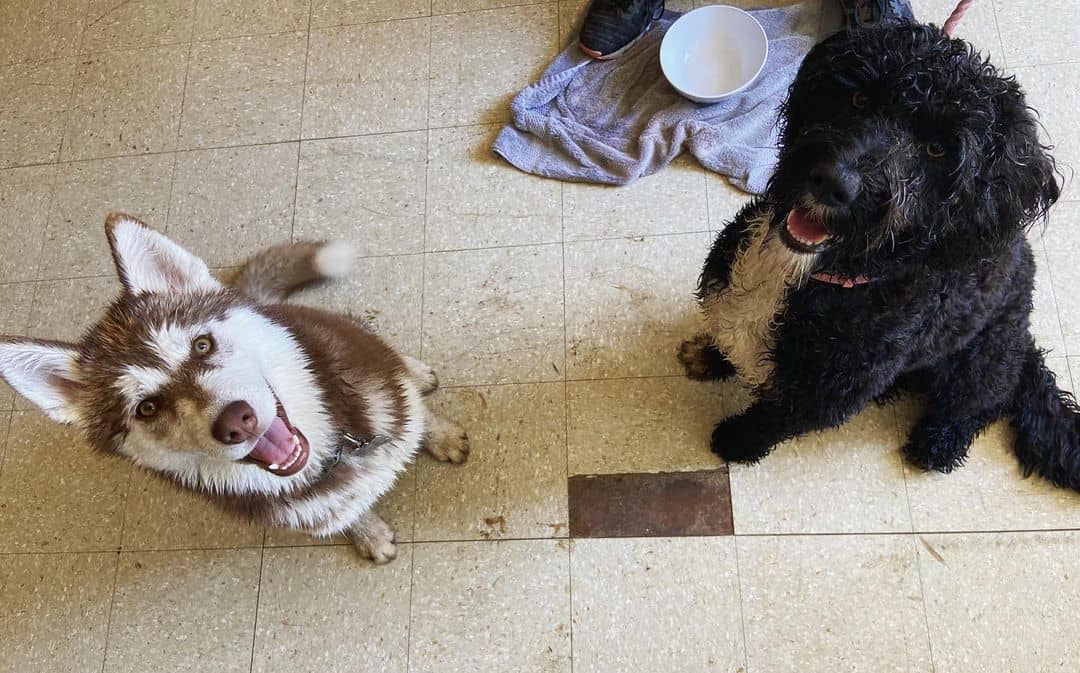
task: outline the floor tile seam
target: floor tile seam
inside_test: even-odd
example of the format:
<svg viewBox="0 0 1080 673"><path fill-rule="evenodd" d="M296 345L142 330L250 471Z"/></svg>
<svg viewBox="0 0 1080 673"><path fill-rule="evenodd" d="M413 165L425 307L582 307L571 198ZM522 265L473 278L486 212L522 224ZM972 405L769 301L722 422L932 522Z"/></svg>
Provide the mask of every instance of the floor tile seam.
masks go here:
<svg viewBox="0 0 1080 673"><path fill-rule="evenodd" d="M443 384L439 387L446 389L461 389L512 386L539 385L558 383L574 384L585 383L599 383L625 381L639 381L673 379L682 379L686 378L684 374L641 374L639 375L625 375L605 377L576 377L527 379L490 382L472 382Z"/></svg>
<svg viewBox="0 0 1080 673"><path fill-rule="evenodd" d="M641 242L645 240L683 236L691 236L711 233L706 229L685 231L614 235L583 238L575 238L567 240L552 239L541 241L521 243L511 243L492 245L425 250L425 254L438 255L452 253L470 252L561 245L571 245L612 241Z"/></svg>
<svg viewBox="0 0 1080 673"><path fill-rule="evenodd" d="M524 7L532 7L542 5L553 5L558 6L558 0L529 0L531 1L517 3L496 7L490 7L434 13L431 14L432 18L443 16L455 16L480 13L504 11Z"/></svg>
<svg viewBox="0 0 1080 673"><path fill-rule="evenodd" d="M1040 239L1042 253L1042 260L1044 260L1046 265L1046 274L1050 281L1050 289L1054 304L1055 312L1055 316L1057 319L1058 335L1060 338L1065 358L1075 354L1071 352L1069 341L1066 337L1065 328L1065 322L1061 312L1061 306L1058 299L1057 284L1054 278L1053 266L1050 262L1051 258L1050 254L1046 247L1045 240Z"/></svg>
<svg viewBox="0 0 1080 673"><path fill-rule="evenodd" d="M124 489L123 504L121 512L121 522L116 552L114 574L106 627L106 633L103 647L101 672L104 673L107 665L108 652L118 588L118 576L120 563L123 553L123 543L126 525L128 507L130 506L130 497L132 478L135 468L129 465Z"/></svg>
<svg viewBox="0 0 1080 673"><path fill-rule="evenodd" d="M296 153L296 160L294 168L294 178L292 208L290 223L290 232L289 237L291 241L295 241L295 228L297 216L299 187L302 149L301 142L303 135L303 123L306 105L306 95L308 86L307 77L310 60L311 44L311 19L315 0L308 0L308 12L307 29L304 33L305 37L304 63L301 87L301 102L298 126L298 140L288 142L297 142Z"/></svg>
<svg viewBox="0 0 1080 673"><path fill-rule="evenodd" d="M991 12L994 18L995 30L997 36L999 51L1003 60L1002 67L1008 69L1007 54L1004 38L1001 31L999 18L995 0L990 0Z"/></svg>
<svg viewBox="0 0 1080 673"><path fill-rule="evenodd" d="M254 673L254 661L258 630L258 621L261 599L261 584L264 572L265 558L265 549L260 547L259 566L259 571L256 586L256 597L251 640L249 662L249 673Z"/></svg>
<svg viewBox="0 0 1080 673"><path fill-rule="evenodd" d="M78 55L82 48L88 26L89 10L90 5L88 1L82 16L82 23L76 43L76 50L75 55L55 60L71 60L73 64L72 80L66 107L63 127L55 160L43 165L54 165L51 178L49 202L46 209L46 220L40 234L40 243L34 276L36 282L43 272L45 247L59 180L60 165L71 122L74 115L75 97L79 81L79 59ZM36 284L32 291L31 302L28 312L27 323L24 327L24 335L29 328L29 324L36 299Z"/></svg>
<svg viewBox="0 0 1080 673"><path fill-rule="evenodd" d="M909 527L909 532L914 533L915 523L909 484L907 479L908 471L903 449L906 444L906 439L900 425L898 407L894 402L891 406L893 425L896 446L900 448L897 457L904 487L905 502L907 507Z"/></svg>
<svg viewBox="0 0 1080 673"><path fill-rule="evenodd" d="M397 135L432 130L443 130L477 128L498 126L504 122L478 122L472 123L429 127L425 126L359 133L349 133L321 136L305 136L258 142L231 144L210 144L203 146L141 152L137 152L81 157L76 159L56 160L45 162L14 163L0 168L0 171L56 165L60 166L65 165L170 154L177 152L200 152L218 150L238 149L295 143L314 143Z"/></svg>
<svg viewBox="0 0 1080 673"><path fill-rule="evenodd" d="M569 429L570 412L567 379L568 347L565 230L565 184L560 181L560 226L563 342L562 380L563 406L563 420L564 482L568 482L570 474ZM574 611L573 588L573 543L567 542L568 593L570 614L569 622L570 672L574 672L575 661L574 652ZM558 40L561 7L556 3L556 42ZM567 489L565 504L568 530L570 513L569 490Z"/></svg>
<svg viewBox="0 0 1080 673"><path fill-rule="evenodd" d="M172 172L171 176L164 228L165 233L168 233L172 222L172 215L173 201L177 175L177 167L180 154L179 150L182 133L184 113L186 102L186 93L188 88L193 49L193 45L189 43L185 66L184 81L181 91L181 103L177 119L177 126L174 143ZM193 4L193 16L197 5L197 0Z"/></svg>
<svg viewBox="0 0 1080 673"><path fill-rule="evenodd" d="M108 659L108 651L110 638L112 634L112 626L114 610L118 588L118 578L121 556L121 552L118 550L114 552L110 552L114 555L114 569L110 594L110 598L106 622L106 630L101 655L101 673L105 673Z"/></svg>
<svg viewBox="0 0 1080 673"><path fill-rule="evenodd" d="M1068 59L1059 61L1047 61L1027 63L1011 64L1006 64L1006 68L1010 71L1014 71L1018 69L1032 69L1046 67L1056 67L1070 65L1074 65L1080 63L1080 59Z"/></svg>
<svg viewBox="0 0 1080 673"><path fill-rule="evenodd" d="M198 0L190 0L190 17L188 25L186 39L169 40L152 44L146 44L138 46L100 49L86 49L85 40L82 40L76 54L78 58L98 55L106 53L123 52L164 47L169 47L192 43L194 34L194 29ZM85 37L85 32L111 12L127 3L123 1L121 4L111 8L102 15L91 21L88 2L85 16L83 30Z"/></svg>
<svg viewBox="0 0 1080 673"><path fill-rule="evenodd" d="M931 670L936 673L936 666L933 648L933 640L931 636L926 598L925 583L922 570L922 566L916 540L916 534L911 534L911 549L914 556L914 562L918 580L922 610L926 632L926 642L930 658L931 666Z"/></svg>
<svg viewBox="0 0 1080 673"><path fill-rule="evenodd" d="M429 207L430 131L425 127L424 178L424 204L422 226L422 242L420 254L421 268L420 297L418 323L418 358L423 362L425 300L426 294L426 271L427 261L426 244ZM409 591L408 618L406 640L406 673L410 673L413 628L414 624L415 565L416 549L412 545L409 550L410 565L409 574ZM432 62L431 47L432 41L430 21L428 27L427 62L425 84L426 89L425 104L425 125L429 124L430 114L431 67ZM417 528L417 511L416 504L419 494L422 467L417 465L413 481L411 529L410 544L414 544ZM429 17L434 0L429 0Z"/></svg>
<svg viewBox="0 0 1080 673"><path fill-rule="evenodd" d="M1080 528L1071 528L954 530L940 529L917 530L913 533L905 530L853 532L845 531L817 532L738 532L726 535L638 536L579 537L559 536L460 537L428 538L397 542L398 546L485 543L493 544L527 542L586 542L596 540L614 540L637 541L676 539L708 539L745 538L784 539L904 538L924 536L957 538L982 536L1031 536L1080 535ZM308 543L269 544L264 547L257 544L214 547L197 546L189 547L143 547L124 548L12 551L0 552L0 557L106 554L167 554L197 552L232 552L265 550L269 551L301 548L310 549L349 547L351 543L347 541L329 543L312 541Z"/></svg>
<svg viewBox="0 0 1080 673"><path fill-rule="evenodd" d="M750 644L748 638L748 631L746 627L746 611L744 593L744 585L742 577L739 547L738 540L738 536L733 533L730 537L732 538L731 544L734 550L736 569L736 582L743 650L743 660L745 669L745 673L751 673L749 654L750 650Z"/></svg>
<svg viewBox="0 0 1080 673"><path fill-rule="evenodd" d="M9 442L10 442L11 424L14 419L15 411L13 407L7 411L8 419L7 433L6 431L3 444L3 450L0 454L0 483L2 483L2 479L7 458Z"/></svg>

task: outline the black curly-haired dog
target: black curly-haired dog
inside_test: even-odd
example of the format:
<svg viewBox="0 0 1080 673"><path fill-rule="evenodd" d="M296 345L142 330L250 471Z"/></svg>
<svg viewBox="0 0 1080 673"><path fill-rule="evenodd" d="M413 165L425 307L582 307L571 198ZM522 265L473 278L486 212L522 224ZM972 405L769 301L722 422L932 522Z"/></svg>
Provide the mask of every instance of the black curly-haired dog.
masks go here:
<svg viewBox="0 0 1080 673"><path fill-rule="evenodd" d="M1080 415L1072 397L1059 390L1029 332L1035 262L1025 232L1060 196L1054 163L1037 136L1037 122L1017 82L1001 73L965 44L930 26L905 25L837 34L814 48L805 60L783 108L784 127L778 168L764 196L748 204L718 237L705 263L699 289L708 332L682 345L679 355L692 378L721 379L735 374L754 389L756 400L744 413L720 422L712 435L712 449L728 461L753 462L763 459L778 442L841 423L870 403L900 388L920 390L929 402L902 451L917 466L948 472L962 463L974 437L996 418L1008 417L1017 429L1015 450L1026 473L1037 472L1057 484L1080 490Z"/></svg>

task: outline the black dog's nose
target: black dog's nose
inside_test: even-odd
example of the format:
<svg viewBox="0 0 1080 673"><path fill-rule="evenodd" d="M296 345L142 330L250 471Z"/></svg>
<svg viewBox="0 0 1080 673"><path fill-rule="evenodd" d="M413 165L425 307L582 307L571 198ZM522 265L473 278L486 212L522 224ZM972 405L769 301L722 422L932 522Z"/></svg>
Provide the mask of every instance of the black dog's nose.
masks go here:
<svg viewBox="0 0 1080 673"><path fill-rule="evenodd" d="M837 162L824 162L817 165L811 170L809 178L809 188L816 201L824 206L839 207L850 205L858 196L860 189L860 178L856 172L844 164Z"/></svg>
<svg viewBox="0 0 1080 673"><path fill-rule="evenodd" d="M233 401L226 406L213 424L211 429L213 437L223 444L238 444L252 437L258 426L256 414L252 407L245 401Z"/></svg>

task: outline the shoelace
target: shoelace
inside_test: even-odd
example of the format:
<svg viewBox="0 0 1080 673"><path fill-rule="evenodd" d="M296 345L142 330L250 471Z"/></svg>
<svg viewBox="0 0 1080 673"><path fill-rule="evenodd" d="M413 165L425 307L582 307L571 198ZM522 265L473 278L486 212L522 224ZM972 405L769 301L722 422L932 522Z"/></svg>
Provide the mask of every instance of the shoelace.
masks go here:
<svg viewBox="0 0 1080 673"><path fill-rule="evenodd" d="M643 0L610 0L608 8L618 10L620 14L625 14L632 11L634 7L643 1ZM657 8L654 8L652 17L655 21L663 13L664 3L660 1Z"/></svg>

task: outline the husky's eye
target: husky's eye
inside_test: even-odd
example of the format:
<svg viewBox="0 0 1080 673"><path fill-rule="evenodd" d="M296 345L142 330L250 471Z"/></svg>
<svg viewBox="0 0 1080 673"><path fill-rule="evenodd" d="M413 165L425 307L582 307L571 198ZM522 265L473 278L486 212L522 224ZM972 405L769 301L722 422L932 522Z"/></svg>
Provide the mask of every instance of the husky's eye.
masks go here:
<svg viewBox="0 0 1080 673"><path fill-rule="evenodd" d="M150 418L154 416L158 413L158 406L157 402L151 399L146 399L139 403L136 409L138 416L142 418Z"/></svg>
<svg viewBox="0 0 1080 673"><path fill-rule="evenodd" d="M928 143L926 146L926 151L929 156L936 159L941 158L946 154L946 148L939 142L934 141Z"/></svg>
<svg viewBox="0 0 1080 673"><path fill-rule="evenodd" d="M214 342L211 336L207 335L201 335L194 340L192 344L192 348L195 353L201 355L209 355L213 350L214 346Z"/></svg>
<svg viewBox="0 0 1080 673"><path fill-rule="evenodd" d="M851 105L857 109L862 109L868 104L869 100L868 96L864 93L860 91L856 91L852 96Z"/></svg>

